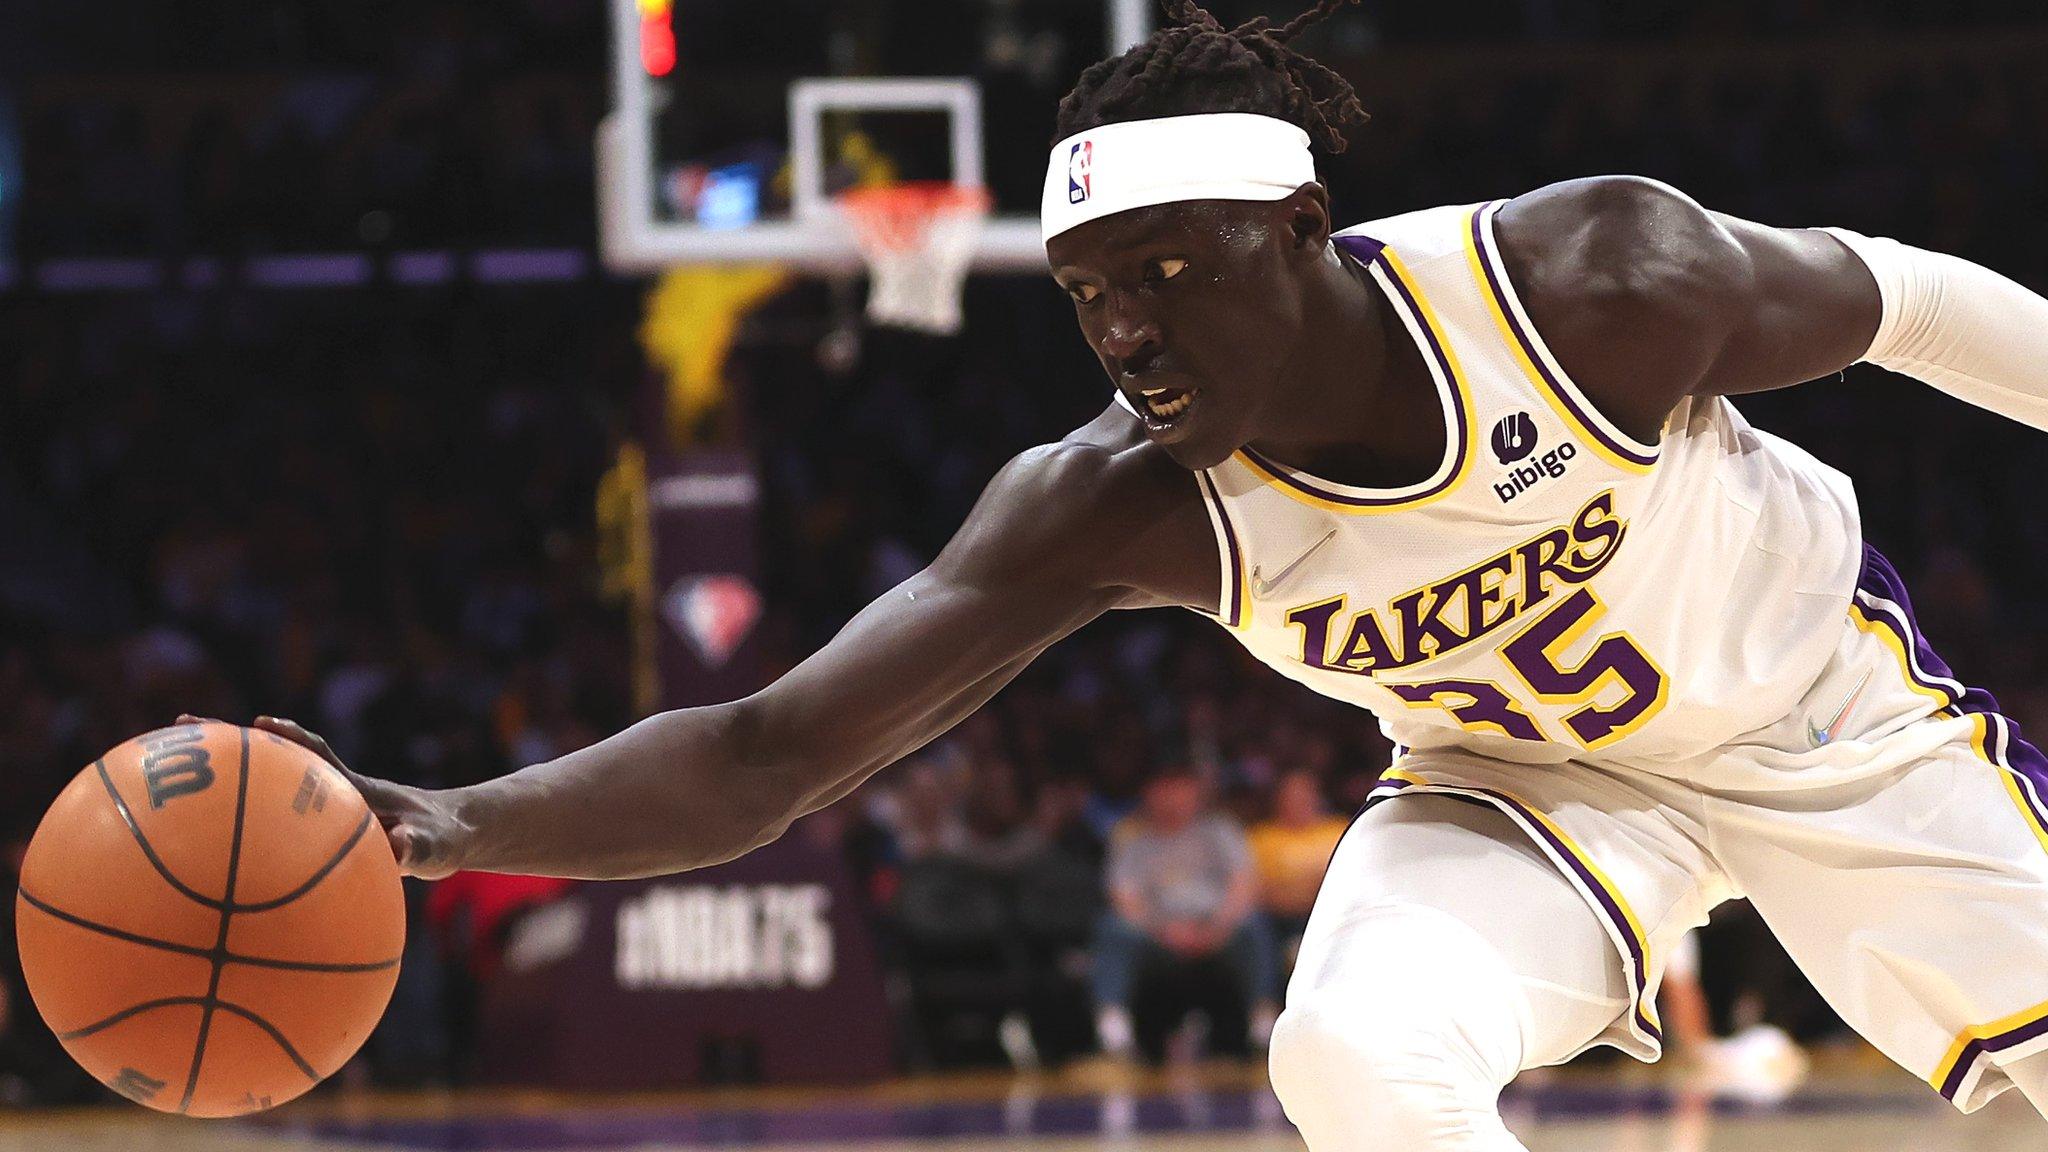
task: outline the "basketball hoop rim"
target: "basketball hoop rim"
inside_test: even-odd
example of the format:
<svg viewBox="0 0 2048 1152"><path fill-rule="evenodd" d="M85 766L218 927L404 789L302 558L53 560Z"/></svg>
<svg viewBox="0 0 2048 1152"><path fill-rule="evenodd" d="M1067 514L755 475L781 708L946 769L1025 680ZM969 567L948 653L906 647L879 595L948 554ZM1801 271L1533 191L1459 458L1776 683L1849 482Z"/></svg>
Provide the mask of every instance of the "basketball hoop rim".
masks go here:
<svg viewBox="0 0 2048 1152"><path fill-rule="evenodd" d="M901 250L917 249L922 244L931 224L943 218L984 218L992 208L992 197L986 187L940 180L926 180L857 187L836 195L833 201L851 222L864 249Z"/></svg>

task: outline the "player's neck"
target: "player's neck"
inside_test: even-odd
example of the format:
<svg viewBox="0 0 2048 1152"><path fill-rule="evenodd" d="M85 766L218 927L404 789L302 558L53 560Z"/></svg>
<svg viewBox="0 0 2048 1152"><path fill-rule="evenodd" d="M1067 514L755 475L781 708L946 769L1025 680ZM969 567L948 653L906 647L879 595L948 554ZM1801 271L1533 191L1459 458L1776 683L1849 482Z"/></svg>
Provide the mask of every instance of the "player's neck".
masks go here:
<svg viewBox="0 0 2048 1152"><path fill-rule="evenodd" d="M1309 292L1302 336L1288 352L1282 394L1264 408L1262 426L1252 445L1268 457L1333 480L1375 487L1398 486L1426 477L1442 459L1444 449L1441 404L1426 367L1384 292L1361 265L1332 247L1333 259L1319 264Z"/></svg>

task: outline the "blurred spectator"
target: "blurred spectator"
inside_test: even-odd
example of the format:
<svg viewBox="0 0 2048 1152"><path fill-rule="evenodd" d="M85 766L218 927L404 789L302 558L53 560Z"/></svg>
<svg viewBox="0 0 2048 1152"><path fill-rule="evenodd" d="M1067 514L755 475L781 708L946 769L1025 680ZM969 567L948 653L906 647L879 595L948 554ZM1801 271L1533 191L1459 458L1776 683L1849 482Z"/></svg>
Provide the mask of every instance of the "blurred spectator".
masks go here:
<svg viewBox="0 0 2048 1152"><path fill-rule="evenodd" d="M1089 790L1088 781L1069 776L1044 781L1038 789L1032 819L1038 837L1048 850L1062 853L1099 865L1102 859L1103 846L1084 820Z"/></svg>
<svg viewBox="0 0 2048 1152"><path fill-rule="evenodd" d="M1318 774L1304 768L1283 773L1274 787L1271 816L1253 827L1248 837L1259 879L1259 905L1268 918L1285 963L1270 994L1280 995L1329 861L1350 821L1331 813L1324 800Z"/></svg>
<svg viewBox="0 0 2048 1152"><path fill-rule="evenodd" d="M932 757L915 759L899 767L896 779L874 799L876 817L892 834L895 860L905 862L937 857L959 857L966 851L970 838L960 774Z"/></svg>
<svg viewBox="0 0 2048 1152"><path fill-rule="evenodd" d="M1162 1052L1166 1033L1186 1004L1170 1003L1150 1012L1165 986L1175 986L1198 973L1223 980L1225 995L1203 997L1216 1050L1242 1053L1248 1040L1262 1045L1274 1019L1272 939L1256 910L1257 878L1242 829L1231 818L1210 808L1205 786L1190 766L1162 769L1145 784L1140 811L1117 830L1111 844L1106 883L1111 907L1101 916L1094 944L1093 979L1100 1042L1105 1051L1122 1057L1138 1050L1156 1060Z"/></svg>
<svg viewBox="0 0 2048 1152"><path fill-rule="evenodd" d="M964 860L1001 875L1012 874L1024 863L1042 852L1048 846L1043 828L1031 820L1014 766L1006 759L990 758L974 766L961 812L964 836L958 852Z"/></svg>

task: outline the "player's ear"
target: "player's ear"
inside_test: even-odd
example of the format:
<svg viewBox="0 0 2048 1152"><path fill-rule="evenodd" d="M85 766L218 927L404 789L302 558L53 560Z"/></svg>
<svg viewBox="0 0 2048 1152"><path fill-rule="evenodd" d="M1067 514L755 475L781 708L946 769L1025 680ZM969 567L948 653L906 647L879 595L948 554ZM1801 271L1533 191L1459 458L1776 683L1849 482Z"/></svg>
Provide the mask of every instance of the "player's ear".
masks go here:
<svg viewBox="0 0 2048 1152"><path fill-rule="evenodd" d="M1329 239L1332 227L1327 191L1321 183L1313 181L1302 185L1281 201L1290 234L1298 248L1319 254Z"/></svg>

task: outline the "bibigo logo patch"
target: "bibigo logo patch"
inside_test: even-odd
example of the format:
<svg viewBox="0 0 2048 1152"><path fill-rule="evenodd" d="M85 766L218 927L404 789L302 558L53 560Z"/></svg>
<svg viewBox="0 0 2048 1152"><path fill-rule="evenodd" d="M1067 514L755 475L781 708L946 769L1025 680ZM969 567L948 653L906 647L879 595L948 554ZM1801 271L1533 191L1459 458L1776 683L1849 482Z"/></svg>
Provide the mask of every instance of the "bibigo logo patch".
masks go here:
<svg viewBox="0 0 2048 1152"><path fill-rule="evenodd" d="M1544 480L1562 476L1578 453L1578 447L1568 440L1539 456L1532 457L1538 445L1538 435L1534 422L1526 412L1515 412L1500 420L1493 428L1490 439L1493 452L1501 464L1509 466L1505 481L1493 483L1495 494L1503 504L1509 503Z"/></svg>
<svg viewBox="0 0 2048 1152"><path fill-rule="evenodd" d="M1498 460L1503 464L1511 464L1529 455L1535 448L1537 441L1537 431L1533 421L1526 412L1517 411L1501 419L1494 427L1491 434L1491 446Z"/></svg>

